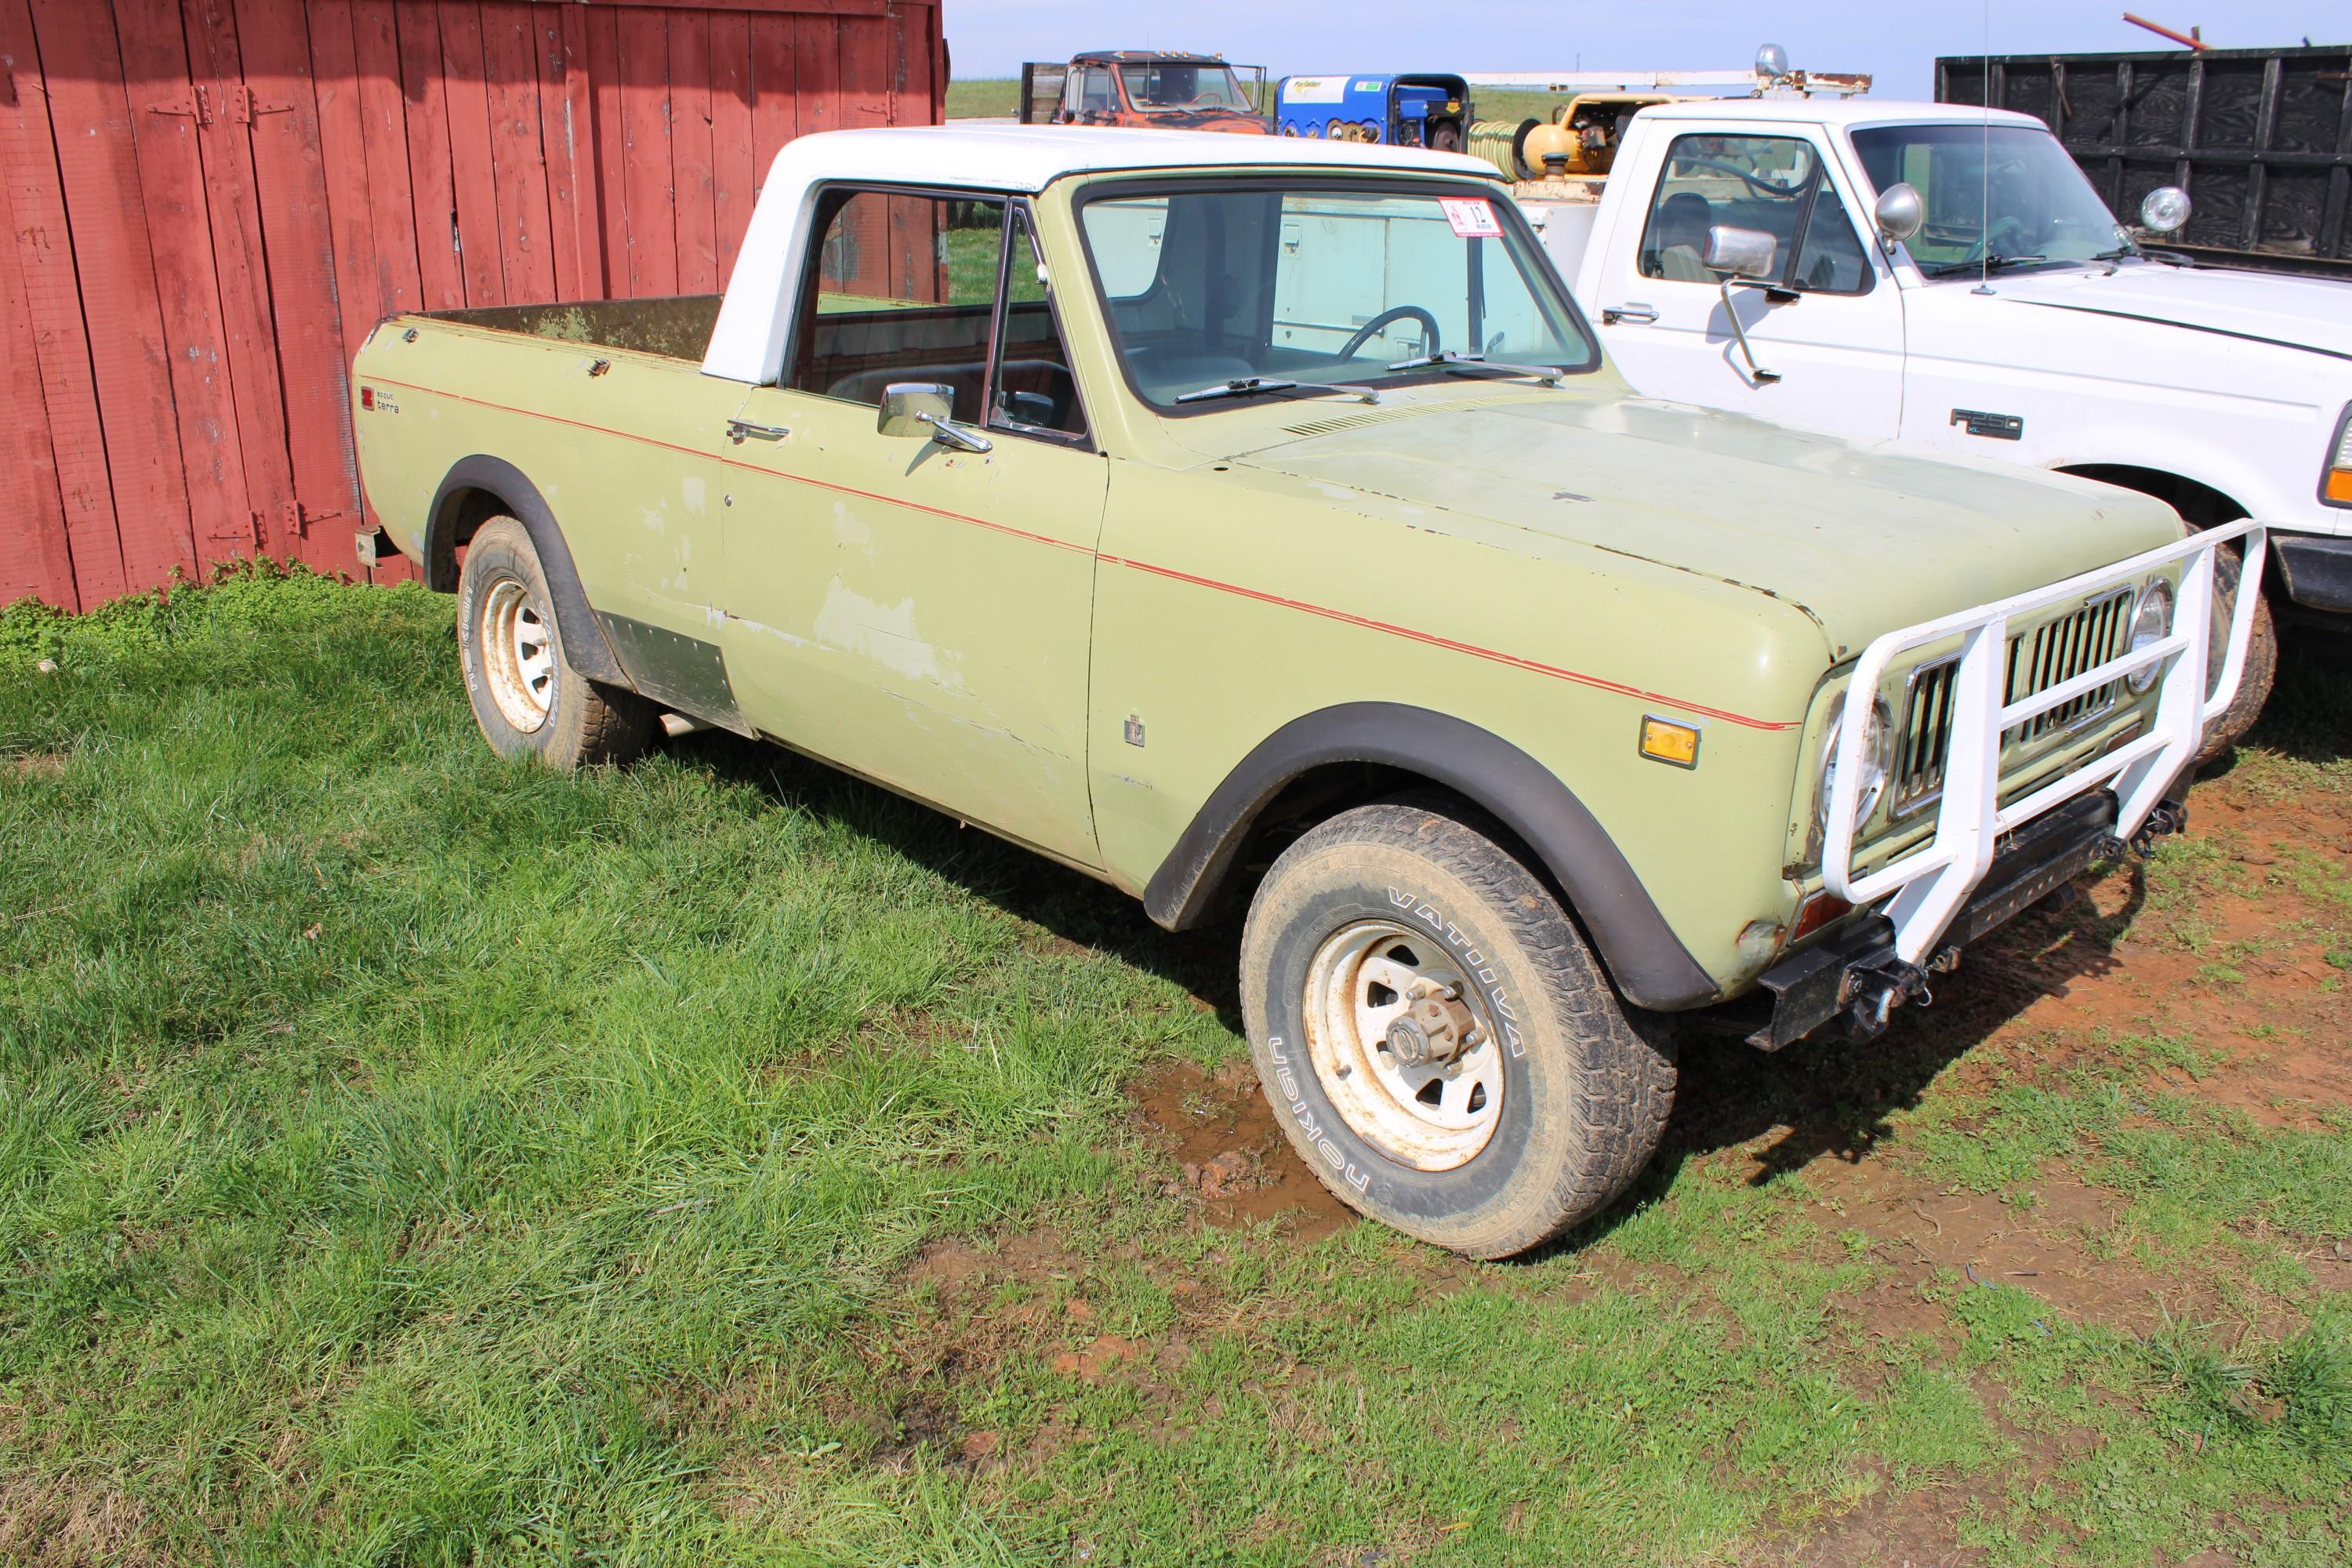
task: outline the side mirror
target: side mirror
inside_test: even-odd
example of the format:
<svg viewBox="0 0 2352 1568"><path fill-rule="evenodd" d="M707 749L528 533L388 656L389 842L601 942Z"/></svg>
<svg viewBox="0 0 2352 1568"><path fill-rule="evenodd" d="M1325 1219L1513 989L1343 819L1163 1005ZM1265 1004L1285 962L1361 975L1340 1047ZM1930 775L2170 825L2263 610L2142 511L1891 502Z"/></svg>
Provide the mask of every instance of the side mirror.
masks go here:
<svg viewBox="0 0 2352 1568"><path fill-rule="evenodd" d="M941 383L898 383L887 385L880 398L877 430L884 436L930 438L936 424L951 416L953 388Z"/></svg>
<svg viewBox="0 0 2352 1568"><path fill-rule="evenodd" d="M952 421L953 388L946 384L908 382L887 384L879 399L877 429L883 436L933 439L956 450L987 452L993 445L984 437L961 427Z"/></svg>
<svg viewBox="0 0 2352 1568"><path fill-rule="evenodd" d="M2151 234L2167 235L2184 228L2191 213L2190 198L2186 191L2177 186L2168 185L2152 190L2142 202L2140 216L2143 227Z"/></svg>
<svg viewBox="0 0 2352 1568"><path fill-rule="evenodd" d="M1776 245L1772 236L1763 231L1727 226L1710 226L1700 261L1709 271L1750 279L1769 277L1774 268Z"/></svg>
<svg viewBox="0 0 2352 1568"><path fill-rule="evenodd" d="M1889 245L1905 242L1917 234L1924 225L1924 201L1919 192L1908 183L1900 183L1889 187L1879 195L1874 207L1874 222L1879 237Z"/></svg>

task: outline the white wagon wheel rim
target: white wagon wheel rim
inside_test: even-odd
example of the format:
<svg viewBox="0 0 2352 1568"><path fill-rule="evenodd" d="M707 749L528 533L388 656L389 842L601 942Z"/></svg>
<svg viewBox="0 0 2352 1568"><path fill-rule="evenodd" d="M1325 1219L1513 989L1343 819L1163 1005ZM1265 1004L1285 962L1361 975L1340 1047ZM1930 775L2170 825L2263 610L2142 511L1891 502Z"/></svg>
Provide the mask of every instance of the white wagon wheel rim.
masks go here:
<svg viewBox="0 0 2352 1568"><path fill-rule="evenodd" d="M501 718L520 733L534 732L547 721L553 704L556 679L555 649L548 618L520 580L504 576L492 584L484 596L480 618L479 642L487 686Z"/></svg>
<svg viewBox="0 0 2352 1568"><path fill-rule="evenodd" d="M1450 963L1441 941L1395 923L1375 920L1353 923L1326 940L1309 964L1303 1013L1310 1058L1322 1089L1350 1131L1392 1161L1428 1172L1448 1171L1465 1165L1486 1147L1498 1123L1505 1090L1498 1036L1478 988Z"/></svg>

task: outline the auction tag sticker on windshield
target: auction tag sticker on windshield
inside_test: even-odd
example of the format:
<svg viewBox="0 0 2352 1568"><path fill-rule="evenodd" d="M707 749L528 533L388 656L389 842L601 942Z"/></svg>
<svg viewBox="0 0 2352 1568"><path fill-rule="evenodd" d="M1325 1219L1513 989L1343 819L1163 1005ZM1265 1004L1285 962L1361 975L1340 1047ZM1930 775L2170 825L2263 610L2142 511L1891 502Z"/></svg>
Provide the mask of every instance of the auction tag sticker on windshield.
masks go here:
<svg viewBox="0 0 2352 1568"><path fill-rule="evenodd" d="M1465 238L1501 237L1503 232L1490 202L1486 199L1441 199L1441 205L1454 235Z"/></svg>

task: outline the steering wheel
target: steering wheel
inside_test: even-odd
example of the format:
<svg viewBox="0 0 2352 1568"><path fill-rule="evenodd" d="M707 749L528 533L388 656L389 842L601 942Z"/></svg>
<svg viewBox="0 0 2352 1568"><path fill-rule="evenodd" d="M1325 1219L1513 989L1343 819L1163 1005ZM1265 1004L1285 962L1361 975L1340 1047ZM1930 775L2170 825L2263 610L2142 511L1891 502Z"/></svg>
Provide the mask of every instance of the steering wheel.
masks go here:
<svg viewBox="0 0 2352 1568"><path fill-rule="evenodd" d="M2022 219L2014 215L2007 215L1995 220L1990 230L1977 240L1958 260L1958 265L1963 266L1979 261L1986 253L1989 243L2001 239L2021 237L2025 226Z"/></svg>
<svg viewBox="0 0 2352 1568"><path fill-rule="evenodd" d="M1434 353L1440 351L1440 327L1433 313L1421 306L1408 304L1393 307L1381 312L1358 329L1339 352L1339 358L1352 360L1369 341L1393 321L1409 317L1416 319L1426 328L1427 339L1423 353Z"/></svg>

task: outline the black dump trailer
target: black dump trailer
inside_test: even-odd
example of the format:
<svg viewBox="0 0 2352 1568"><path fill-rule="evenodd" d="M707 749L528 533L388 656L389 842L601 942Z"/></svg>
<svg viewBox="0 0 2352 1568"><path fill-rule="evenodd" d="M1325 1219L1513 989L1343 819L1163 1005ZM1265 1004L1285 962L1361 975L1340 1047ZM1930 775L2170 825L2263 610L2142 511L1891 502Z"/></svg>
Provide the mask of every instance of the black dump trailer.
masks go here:
<svg viewBox="0 0 2352 1568"><path fill-rule="evenodd" d="M2193 207L2186 230L2156 242L2209 262L2352 278L2352 45L2291 48L1948 58L1937 61L1937 97L1942 102L1993 106L2034 115L2049 125L2123 221L2137 224L2140 204L2150 190L2171 184L2189 191Z"/></svg>

